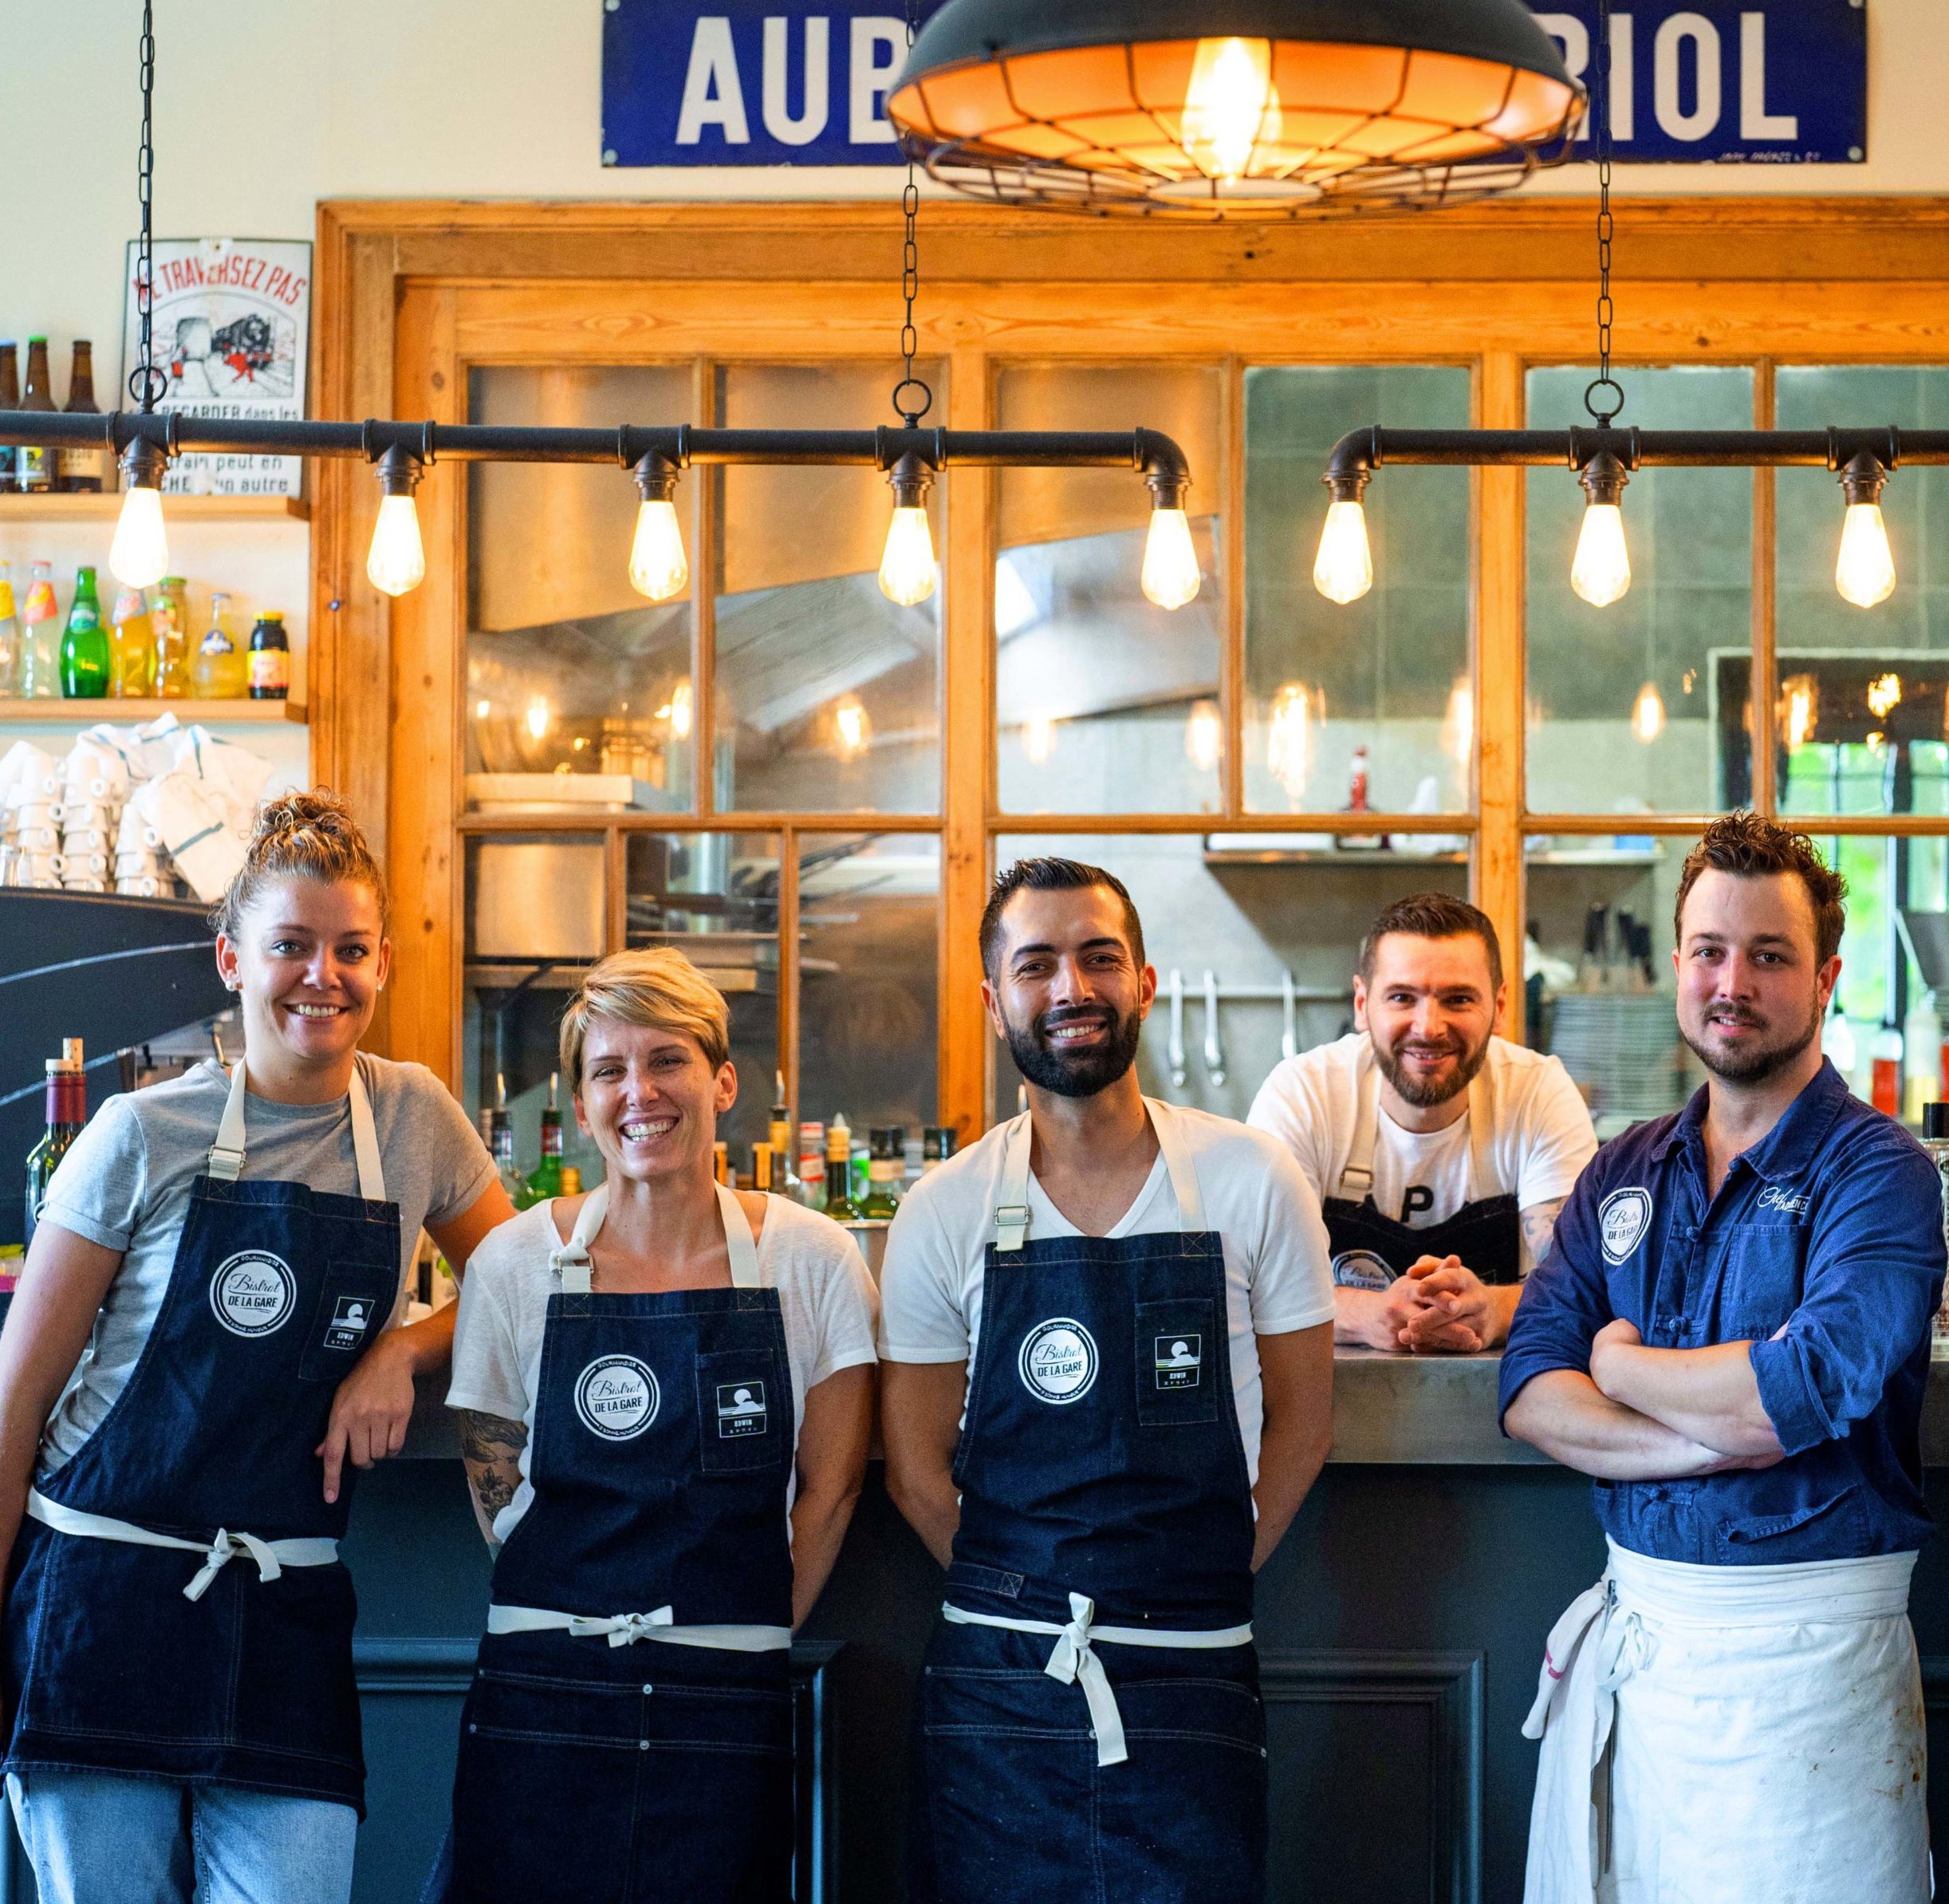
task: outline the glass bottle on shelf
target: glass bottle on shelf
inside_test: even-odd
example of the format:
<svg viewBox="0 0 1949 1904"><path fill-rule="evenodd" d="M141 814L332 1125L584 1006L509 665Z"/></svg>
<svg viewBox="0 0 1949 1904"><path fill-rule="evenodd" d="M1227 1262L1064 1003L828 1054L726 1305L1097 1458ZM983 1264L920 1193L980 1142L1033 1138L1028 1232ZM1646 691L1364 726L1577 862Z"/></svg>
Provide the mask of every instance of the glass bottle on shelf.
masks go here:
<svg viewBox="0 0 1949 1904"><path fill-rule="evenodd" d="M31 698L53 698L61 693L59 609L50 563L37 560L31 564L29 593L24 611L22 654L22 695Z"/></svg>
<svg viewBox="0 0 1949 1904"><path fill-rule="evenodd" d="M851 1130L843 1114L835 1115L827 1129L825 1176L825 1200L823 1213L837 1222L860 1221L864 1213L851 1193Z"/></svg>
<svg viewBox="0 0 1949 1904"><path fill-rule="evenodd" d="M1892 1118L1899 1117L1901 1107L1900 1078L1904 1051L1901 1031L1892 1019L1885 1019L1872 1043L1871 1101L1875 1109Z"/></svg>
<svg viewBox="0 0 1949 1904"><path fill-rule="evenodd" d="M496 1109L490 1113L491 1137L490 1150L502 1186L518 1208L526 1207L526 1181L515 1164L514 1132L511 1115L504 1109Z"/></svg>
<svg viewBox="0 0 1949 1904"><path fill-rule="evenodd" d="M30 337L25 390L19 404L20 410L53 413L56 408L50 393L46 338ZM53 453L43 446L22 444L16 448L17 484L22 493L45 494L53 487L55 470Z"/></svg>
<svg viewBox="0 0 1949 1904"><path fill-rule="evenodd" d="M823 1124L817 1121L802 1122L798 1127L798 1197L806 1206L823 1211L826 1200L825 1168L825 1133Z"/></svg>
<svg viewBox="0 0 1949 1904"><path fill-rule="evenodd" d="M192 686L188 634L188 612L184 578L166 575L157 589L150 611L155 648L152 693L162 699L187 698Z"/></svg>
<svg viewBox="0 0 1949 1904"><path fill-rule="evenodd" d="M0 411L18 411L20 404L17 345L14 341L0 341ZM18 473L18 450L12 443L0 444L0 495L18 492L19 486Z"/></svg>
<svg viewBox="0 0 1949 1904"><path fill-rule="evenodd" d="M26 1173L26 1241L30 1245L52 1176L87 1121L87 1110L82 1039L71 1037L62 1040L62 1056L46 1062L46 1129L27 1155Z"/></svg>
<svg viewBox="0 0 1949 1904"><path fill-rule="evenodd" d="M23 660L23 637L13 593L10 565L0 561L0 698L14 698L21 695Z"/></svg>
<svg viewBox="0 0 1949 1904"><path fill-rule="evenodd" d="M153 693L156 658L155 640L151 617L142 590L124 585L119 589L112 619L110 694L117 698L146 698Z"/></svg>
<svg viewBox="0 0 1949 1904"><path fill-rule="evenodd" d="M198 645L191 675L194 693L198 699L223 700L243 698L247 688L247 662L229 627L230 596L219 590L212 593L210 625Z"/></svg>
<svg viewBox="0 0 1949 1904"><path fill-rule="evenodd" d="M904 1129L896 1126L876 1129L871 1133L868 1191L861 1208L864 1216L869 1220L890 1220L897 1212L900 1203L899 1187L904 1176Z"/></svg>
<svg viewBox="0 0 1949 1904"><path fill-rule="evenodd" d="M528 1175L522 1200L517 1207L524 1208L561 1196L562 1162L564 1137L562 1116L558 1107L559 1073L550 1073L548 1102L541 1115L539 1157L534 1170Z"/></svg>
<svg viewBox="0 0 1949 1904"><path fill-rule="evenodd" d="M799 1196L801 1185L798 1173L793 1166L793 1125L790 1106L787 1100L782 1070L775 1073L774 1099L769 1114L768 1141L772 1156L773 1189L778 1193L794 1199Z"/></svg>
<svg viewBox="0 0 1949 1904"><path fill-rule="evenodd" d="M68 698L102 698L109 692L112 656L108 635L103 627L94 568L85 566L77 569L75 589L61 646L60 670L62 693Z"/></svg>
<svg viewBox="0 0 1949 1904"><path fill-rule="evenodd" d="M774 1147L770 1141L754 1142L752 1148L752 1188L762 1194L770 1193L774 1189Z"/></svg>
<svg viewBox="0 0 1949 1904"><path fill-rule="evenodd" d="M1943 1220L1945 1240L1949 1242L1949 1102L1930 1102L1923 1107L1921 1125L1922 1145L1935 1164L1943 1185ZM1942 1354L1949 1339L1949 1291L1946 1291L1935 1315L1932 1332L1935 1354Z"/></svg>
<svg viewBox="0 0 1949 1904"><path fill-rule="evenodd" d="M112 487L112 464L105 440L97 443L62 446L55 454L55 488L66 493L98 493ZM91 341L77 338L73 344L67 413L100 415L93 392Z"/></svg>
<svg viewBox="0 0 1949 1904"><path fill-rule="evenodd" d="M267 609L260 614L250 634L247 668L250 697L254 700L284 700L288 697L290 673L289 648L282 612Z"/></svg>

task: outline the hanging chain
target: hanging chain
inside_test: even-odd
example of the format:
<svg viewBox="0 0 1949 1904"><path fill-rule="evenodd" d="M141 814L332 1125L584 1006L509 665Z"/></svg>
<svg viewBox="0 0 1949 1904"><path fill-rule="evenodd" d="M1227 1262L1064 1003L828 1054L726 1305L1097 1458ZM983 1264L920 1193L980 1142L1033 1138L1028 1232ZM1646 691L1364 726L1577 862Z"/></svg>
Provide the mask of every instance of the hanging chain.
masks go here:
<svg viewBox="0 0 1949 1904"><path fill-rule="evenodd" d="M144 0L140 53L140 70L142 108L138 160L140 235L136 285L139 340L137 363L128 380L128 392L142 412L152 413L167 383L152 362L152 190L154 165L152 128L155 48L152 0Z"/></svg>
<svg viewBox="0 0 1949 1904"><path fill-rule="evenodd" d="M934 400L930 387L914 374L917 337L914 320L914 308L919 287L916 225L919 198L915 159L910 149L908 156L907 175L902 199L904 215L904 241L902 281L904 315L899 344L904 365L904 376L892 393L892 405L909 428L916 428ZM918 30L917 0L906 0L907 44L910 52Z"/></svg>
<svg viewBox="0 0 1949 1904"><path fill-rule="evenodd" d="M1599 43L1597 57L1597 89L1590 108L1596 119L1595 144L1599 188L1597 224L1599 285L1597 312L1599 374L1586 388L1584 401L1587 410L1600 428L1608 428L1624 408L1624 393L1611 371L1614 306L1611 290L1614 223L1611 204L1612 161L1612 56L1610 0L1599 0L1597 30ZM1599 392L1608 400L1600 404Z"/></svg>

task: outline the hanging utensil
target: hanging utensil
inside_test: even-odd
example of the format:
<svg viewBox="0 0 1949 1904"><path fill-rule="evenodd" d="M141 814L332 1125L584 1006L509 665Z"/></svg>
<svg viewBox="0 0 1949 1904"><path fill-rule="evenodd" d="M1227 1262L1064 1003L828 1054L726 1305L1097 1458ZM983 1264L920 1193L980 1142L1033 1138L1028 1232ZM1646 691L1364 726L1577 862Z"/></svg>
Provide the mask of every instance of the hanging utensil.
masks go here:
<svg viewBox="0 0 1949 1904"><path fill-rule="evenodd" d="M1282 1025L1280 1049L1284 1058L1291 1058L1297 1054L1297 1003L1294 979L1289 968L1281 974Z"/></svg>
<svg viewBox="0 0 1949 1904"><path fill-rule="evenodd" d="M1203 1057L1208 1078L1214 1087L1222 1087L1226 1081L1225 1062L1219 1035L1219 987L1214 971L1207 968L1203 976L1205 1016Z"/></svg>
<svg viewBox="0 0 1949 1904"><path fill-rule="evenodd" d="M1188 1072L1184 1039L1184 1004L1183 977L1180 970L1173 967L1168 975L1170 1009L1167 1058L1172 1088L1182 1090L1187 1082Z"/></svg>

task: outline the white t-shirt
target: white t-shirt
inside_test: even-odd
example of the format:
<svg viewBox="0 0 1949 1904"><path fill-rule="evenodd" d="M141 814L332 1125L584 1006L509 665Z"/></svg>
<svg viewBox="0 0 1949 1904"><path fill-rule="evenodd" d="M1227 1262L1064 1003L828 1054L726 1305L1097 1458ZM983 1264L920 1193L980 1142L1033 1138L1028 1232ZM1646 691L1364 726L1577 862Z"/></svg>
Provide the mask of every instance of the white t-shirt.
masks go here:
<svg viewBox="0 0 1949 1904"><path fill-rule="evenodd" d="M1492 1195L1514 1194L1523 1210L1566 1196L1597 1146L1589 1111L1560 1059L1492 1037L1485 1066L1494 1122L1487 1157ZM1281 1062L1262 1084L1249 1114L1250 1124L1272 1134L1288 1148L1322 1202L1336 1196L1350 1157L1361 1090L1380 1083L1369 1035L1357 1031ZM1470 1125L1476 1108L1436 1133L1419 1133L1404 1129L1378 1105L1372 1196L1380 1214L1416 1228L1446 1222L1473 1199Z"/></svg>
<svg viewBox="0 0 1949 1904"><path fill-rule="evenodd" d="M561 1240L549 1202L531 1207L490 1233L474 1254L461 1288L447 1405L522 1422L530 1435L519 1461L521 1483L512 1500L494 1520L494 1538L504 1542L534 1500L528 1476L548 1301L558 1286L549 1257ZM876 1294L870 1275L851 1236L824 1216L774 1195L768 1203L757 1248L759 1285L779 1292L793 1394L794 1449L808 1390L841 1370L873 1362Z"/></svg>
<svg viewBox="0 0 1949 1904"><path fill-rule="evenodd" d="M1315 1193L1278 1144L1233 1121L1194 1110L1162 1106L1176 1122L1196 1176L1207 1228L1220 1235L1224 1260L1230 1366L1234 1397L1250 1472L1254 1481L1263 1409L1256 1335L1286 1333L1331 1321L1335 1307L1326 1234ZM931 1364L973 1361L979 1333L986 1245L993 1239L1003 1161L1004 1124L923 1177L909 1191L889 1231L882 1271L880 1354L888 1361ZM1181 1226L1178 1205L1161 1153L1128 1210L1108 1234L1112 1239L1176 1230ZM1028 1189L1030 1240L1081 1234L1056 1208L1031 1171Z"/></svg>

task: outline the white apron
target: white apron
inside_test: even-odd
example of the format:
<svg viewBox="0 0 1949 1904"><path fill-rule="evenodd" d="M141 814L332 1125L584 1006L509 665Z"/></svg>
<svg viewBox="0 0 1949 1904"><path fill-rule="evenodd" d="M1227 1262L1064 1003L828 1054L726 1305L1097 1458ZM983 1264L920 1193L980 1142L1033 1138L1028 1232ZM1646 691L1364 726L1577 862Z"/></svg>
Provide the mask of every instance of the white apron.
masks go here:
<svg viewBox="0 0 1949 1904"><path fill-rule="evenodd" d="M1931 1894L1926 1796L1926 1736L1919 1665L1906 1608L1914 1554L1765 1567L1708 1567L1659 1560L1611 1544L1605 1578L1575 1601L1550 1632L1537 1700L1522 1730L1541 1743L1529 1847L1524 1904L1922 1904Z"/></svg>

